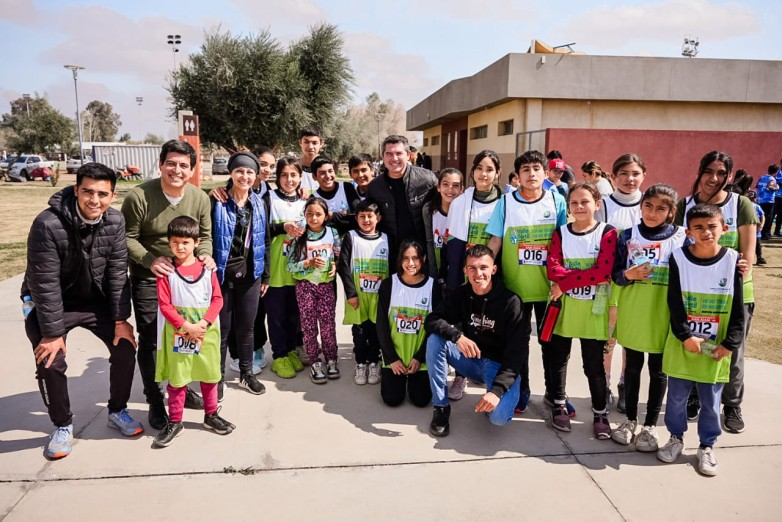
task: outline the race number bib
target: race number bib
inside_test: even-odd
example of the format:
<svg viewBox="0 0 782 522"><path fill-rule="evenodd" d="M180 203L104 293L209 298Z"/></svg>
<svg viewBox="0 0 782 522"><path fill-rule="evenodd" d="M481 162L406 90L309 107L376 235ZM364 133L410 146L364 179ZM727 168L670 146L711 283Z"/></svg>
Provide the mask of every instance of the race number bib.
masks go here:
<svg viewBox="0 0 782 522"><path fill-rule="evenodd" d="M293 241L293 239L289 238L283 240L282 251L282 255L287 258L290 252Z"/></svg>
<svg viewBox="0 0 782 522"><path fill-rule="evenodd" d="M321 257L327 259L331 257L332 249L332 244L318 244L318 245L307 246L307 258L314 258Z"/></svg>
<svg viewBox="0 0 782 522"><path fill-rule="evenodd" d="M359 282L361 291L365 293L378 293L379 286L381 281L381 277L365 274L359 274Z"/></svg>
<svg viewBox="0 0 782 522"><path fill-rule="evenodd" d="M526 244L520 243L518 245L518 256L519 264L523 265L546 266L548 250L545 245Z"/></svg>
<svg viewBox="0 0 782 522"><path fill-rule="evenodd" d="M178 333L174 333L174 345L173 350L174 352L186 355L198 355L201 350L202 342L189 339Z"/></svg>
<svg viewBox="0 0 782 522"><path fill-rule="evenodd" d="M412 317L408 317L400 313L397 316L395 321L396 323L397 332L401 334L410 334L417 335L421 329L423 320L421 315Z"/></svg>
<svg viewBox="0 0 782 522"><path fill-rule="evenodd" d="M584 300L594 300L596 293L596 286L586 286L584 287L580 287L567 291L567 295L575 299Z"/></svg>
<svg viewBox="0 0 782 522"><path fill-rule="evenodd" d="M717 334L719 329L720 319L719 317L704 316L687 316L688 325L694 336L713 341L716 340Z"/></svg>
<svg viewBox="0 0 782 522"><path fill-rule="evenodd" d="M655 243L642 246L641 249L643 253L649 261L651 266L655 266L660 264L661 258L661 244L659 243Z"/></svg>

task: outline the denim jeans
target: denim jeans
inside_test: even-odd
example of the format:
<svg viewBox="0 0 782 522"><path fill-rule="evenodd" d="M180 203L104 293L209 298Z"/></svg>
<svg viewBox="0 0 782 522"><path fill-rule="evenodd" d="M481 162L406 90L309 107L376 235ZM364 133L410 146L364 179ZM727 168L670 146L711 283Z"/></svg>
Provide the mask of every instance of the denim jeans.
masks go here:
<svg viewBox="0 0 782 522"><path fill-rule="evenodd" d="M664 420L667 428L671 435L682 437L688 428L686 407L691 388L696 386L701 404L698 420L698 433L701 445L712 447L716 442L718 437L721 433L720 416L720 400L724 384L697 383L692 381L668 376L668 391Z"/></svg>
<svg viewBox="0 0 782 522"><path fill-rule="evenodd" d="M487 358L468 358L462 354L454 343L432 333L427 340L426 358L432 395L432 402L434 406L444 407L449 404L447 396L447 383L448 365L453 366L456 371L468 379L486 384L487 392L491 390L495 378L501 367L500 363ZM490 423L501 426L507 424L512 418L515 407L519 399L521 377L517 377L510 389L503 394L498 405L488 416Z"/></svg>

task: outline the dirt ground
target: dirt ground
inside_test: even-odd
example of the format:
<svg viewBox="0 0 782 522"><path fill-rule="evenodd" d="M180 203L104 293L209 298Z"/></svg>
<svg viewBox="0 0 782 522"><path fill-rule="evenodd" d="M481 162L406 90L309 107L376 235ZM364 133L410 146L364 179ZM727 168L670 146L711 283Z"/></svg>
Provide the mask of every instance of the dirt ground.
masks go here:
<svg viewBox="0 0 782 522"><path fill-rule="evenodd" d="M23 272L26 267L26 242L30 224L37 214L44 209L50 196L62 187L75 182L75 175L63 174L58 187L52 187L41 181L22 183L0 183L0 215L4 216L0 223L0 281ZM775 238L769 242L764 242L763 253L769 264L763 266L756 266L754 271L756 302L756 306L747 349L747 356L761 359L778 364L782 364L782 338L778 327L782 322L782 238ZM118 209L125 194L134 184L121 182L118 186L118 197L114 204ZM214 186L224 183L223 176L204 184L208 187Z"/></svg>

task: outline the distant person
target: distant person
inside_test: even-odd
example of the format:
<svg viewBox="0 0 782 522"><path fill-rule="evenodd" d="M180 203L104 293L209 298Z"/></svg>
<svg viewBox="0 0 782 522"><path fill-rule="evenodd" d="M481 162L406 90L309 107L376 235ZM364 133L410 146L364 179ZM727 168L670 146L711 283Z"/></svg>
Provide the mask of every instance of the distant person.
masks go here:
<svg viewBox="0 0 782 522"><path fill-rule="evenodd" d="M767 168L767 174L761 176L756 185L757 193L757 202L762 209L765 216L769 216L766 222L761 229L761 239L766 240L771 240L771 229L773 218L774 202L779 186L776 181L776 177L780 170L779 166L772 164Z"/></svg>
<svg viewBox="0 0 782 522"><path fill-rule="evenodd" d="M563 173L561 178L562 182L563 182L569 186L575 183L575 172L570 165L565 164L564 166ZM563 161L563 154L558 150L550 150L546 156L547 160L559 159Z"/></svg>
<svg viewBox="0 0 782 522"><path fill-rule="evenodd" d="M584 181L592 183L596 185L603 198L610 196L614 191L614 187L598 163L594 161L589 161L582 164L581 168Z"/></svg>
<svg viewBox="0 0 782 522"><path fill-rule="evenodd" d="M553 159L548 161L548 167L546 171L546 178L543 183L542 188L546 191L557 191L563 198L567 198L569 188L567 182L563 180L564 173L566 172L564 160L558 159Z"/></svg>
<svg viewBox="0 0 782 522"><path fill-rule="evenodd" d="M52 460L66 457L72 451L73 423L66 374L66 335L74 328L81 327L90 331L105 344L109 352L109 378L108 425L129 437L143 433L143 426L129 415L127 408L135 367L135 340L133 328L127 321L131 312L124 219L121 213L110 206L115 197L116 176L112 169L98 163L89 163L79 168L76 174L76 184L54 194L48 202L49 207L35 218L29 232L25 283L35 305L25 321L26 333L33 346L40 391L51 420L56 427L45 449L45 455Z"/></svg>
<svg viewBox="0 0 782 522"><path fill-rule="evenodd" d="M509 175L509 183L505 187L505 193L509 193L519 188L520 184L520 178L516 172L511 172Z"/></svg>
<svg viewBox="0 0 782 522"><path fill-rule="evenodd" d="M775 176L775 180L778 187L780 187L775 194L773 216L767 216L771 221L775 222L773 235L776 237L782 237L781 228L782 230L782 158L780 161L780 168Z"/></svg>
<svg viewBox="0 0 782 522"><path fill-rule="evenodd" d="M760 222L756 236L755 263L758 265L767 265L767 260L763 257L762 252L761 230L766 222L766 218L761 206L757 202L757 193L753 190L748 190L746 196L752 202L758 218Z"/></svg>

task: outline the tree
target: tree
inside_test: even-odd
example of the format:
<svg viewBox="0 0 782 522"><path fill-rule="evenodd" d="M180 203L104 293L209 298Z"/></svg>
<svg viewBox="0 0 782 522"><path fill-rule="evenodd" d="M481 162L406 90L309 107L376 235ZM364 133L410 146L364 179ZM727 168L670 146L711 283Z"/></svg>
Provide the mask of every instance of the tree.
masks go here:
<svg viewBox="0 0 782 522"><path fill-rule="evenodd" d="M143 143L147 144L151 144L162 145L166 140L162 137L158 135L151 133L147 133L144 139Z"/></svg>
<svg viewBox="0 0 782 522"><path fill-rule="evenodd" d="M18 153L38 153L46 151L50 152L58 148L64 151L69 150L74 136L75 125L71 119L65 116L51 106L46 98L40 96L36 93L35 97L27 99L21 98L11 101L11 112L3 114L0 126L10 131L7 140L7 148Z"/></svg>
<svg viewBox="0 0 782 522"><path fill-rule="evenodd" d="M129 133L125 133L119 137L118 141L121 142L130 142L131 140L131 136Z"/></svg>
<svg viewBox="0 0 782 522"><path fill-rule="evenodd" d="M310 29L310 33L286 49L267 31L244 37L237 37L218 28L206 34L204 43L199 52L190 56L190 61L173 74L168 89L173 100L172 117L181 109L189 109L199 116L201 140L234 151L242 146L253 149L263 146L282 148L292 147L297 141L299 128L309 124L319 125L327 135L336 127L336 119L347 102L353 77L347 58L343 54L342 37L334 26L322 25Z"/></svg>
<svg viewBox="0 0 782 522"><path fill-rule="evenodd" d="M107 142L114 141L117 133L121 124L120 116L114 112L111 104L93 99L87 106L81 117L84 130L83 136L85 141L99 141Z"/></svg>

